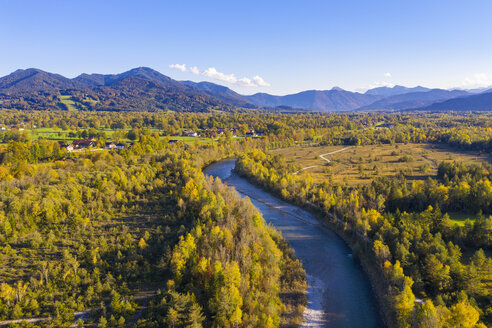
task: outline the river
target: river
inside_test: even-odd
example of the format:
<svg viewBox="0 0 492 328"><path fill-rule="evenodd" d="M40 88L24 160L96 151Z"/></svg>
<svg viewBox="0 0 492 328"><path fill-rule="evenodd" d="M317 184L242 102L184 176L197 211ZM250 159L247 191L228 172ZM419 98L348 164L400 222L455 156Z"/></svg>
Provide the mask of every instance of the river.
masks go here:
<svg viewBox="0 0 492 328"><path fill-rule="evenodd" d="M298 207L281 200L265 191L253 185L232 171L236 160L227 160L210 165L204 170L205 174L220 178L224 182L236 189L241 196L247 196L262 214L266 221L280 231L288 241L305 268L308 282L308 306L304 314L305 320L303 327L358 328L370 328L383 327L369 282L361 268L353 259L350 249L340 237L330 230L324 227L313 214Z"/></svg>

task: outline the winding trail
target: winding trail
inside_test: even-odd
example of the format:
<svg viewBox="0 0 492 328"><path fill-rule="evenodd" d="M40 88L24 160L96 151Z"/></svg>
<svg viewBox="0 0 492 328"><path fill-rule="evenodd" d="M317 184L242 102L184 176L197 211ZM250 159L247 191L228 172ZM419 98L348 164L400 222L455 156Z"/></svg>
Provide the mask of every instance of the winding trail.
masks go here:
<svg viewBox="0 0 492 328"><path fill-rule="evenodd" d="M325 156L334 154L354 147L352 146L348 146L350 147L345 147L341 149L331 152L325 154L319 155L319 157L326 161L328 164L331 163L331 160L327 158L325 158ZM291 173L295 175L303 171L308 169L323 166L327 164L318 164L320 165L315 165L306 167L299 170L293 173Z"/></svg>

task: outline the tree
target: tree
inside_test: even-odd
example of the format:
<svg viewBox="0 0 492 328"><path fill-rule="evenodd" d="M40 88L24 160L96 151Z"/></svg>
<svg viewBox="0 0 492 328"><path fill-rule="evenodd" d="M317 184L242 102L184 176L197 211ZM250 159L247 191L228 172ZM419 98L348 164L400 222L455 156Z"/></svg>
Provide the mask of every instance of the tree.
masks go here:
<svg viewBox="0 0 492 328"><path fill-rule="evenodd" d="M439 315L434 305L431 300L426 300L425 302L417 305L416 310L416 324L417 328L439 328L441 327Z"/></svg>
<svg viewBox="0 0 492 328"><path fill-rule="evenodd" d="M147 246L146 242L144 238L141 238L138 244L138 247L142 250L147 247Z"/></svg>
<svg viewBox="0 0 492 328"><path fill-rule="evenodd" d="M179 316L177 311L171 308L168 312L167 315L167 319L169 323L170 323L173 328L175 327L177 322L178 322Z"/></svg>
<svg viewBox="0 0 492 328"><path fill-rule="evenodd" d="M390 259L391 255L389 248L382 241L378 240L377 239L374 243L373 248L374 253L376 257L376 258L381 266L383 265L385 261Z"/></svg>
<svg viewBox="0 0 492 328"><path fill-rule="evenodd" d="M101 328L106 328L107 326L107 319L103 316L101 316L99 322L98 326L96 327Z"/></svg>
<svg viewBox="0 0 492 328"><path fill-rule="evenodd" d="M471 328L478 322L479 318L479 312L465 300L457 303L450 308L450 317L448 323L451 327L462 328Z"/></svg>
<svg viewBox="0 0 492 328"><path fill-rule="evenodd" d="M202 308L197 303L193 302L192 306L191 306L188 318L188 327L191 328L202 328L202 322L204 321L204 317L202 312Z"/></svg>

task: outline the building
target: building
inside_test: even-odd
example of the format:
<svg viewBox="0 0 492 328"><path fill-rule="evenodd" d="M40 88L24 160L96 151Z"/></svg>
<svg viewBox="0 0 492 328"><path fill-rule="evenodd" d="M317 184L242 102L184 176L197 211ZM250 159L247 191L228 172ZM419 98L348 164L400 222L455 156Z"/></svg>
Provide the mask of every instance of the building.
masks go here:
<svg viewBox="0 0 492 328"><path fill-rule="evenodd" d="M126 147L126 145L122 143L116 143L115 147L119 150L127 148Z"/></svg>
<svg viewBox="0 0 492 328"><path fill-rule="evenodd" d="M117 150L125 149L126 147L126 145L122 143L106 142L105 145L106 148L109 149L119 149Z"/></svg>
<svg viewBox="0 0 492 328"><path fill-rule="evenodd" d="M183 131L181 135L184 136L193 137L197 137L198 135L198 133L191 130L186 130L184 131Z"/></svg>
<svg viewBox="0 0 492 328"><path fill-rule="evenodd" d="M95 147L96 145L96 140L94 139L83 139L79 140L74 140L72 143L73 148L76 149L86 148Z"/></svg>
<svg viewBox="0 0 492 328"><path fill-rule="evenodd" d="M247 131L245 135L247 137L256 137L257 135L255 131L256 130L250 129L252 130Z"/></svg>

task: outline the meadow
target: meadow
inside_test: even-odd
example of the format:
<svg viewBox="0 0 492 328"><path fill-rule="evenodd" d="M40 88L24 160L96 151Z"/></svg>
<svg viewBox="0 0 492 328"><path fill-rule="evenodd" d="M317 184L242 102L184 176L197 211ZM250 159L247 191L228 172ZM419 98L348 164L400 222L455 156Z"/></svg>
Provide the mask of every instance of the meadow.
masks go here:
<svg viewBox="0 0 492 328"><path fill-rule="evenodd" d="M62 141L69 143L78 138L69 136L69 132L78 132L75 130L63 130L59 128L43 127L41 128L25 129L24 132L28 134L31 140L35 140L39 138L55 141ZM133 142L125 136L127 132L131 130L130 128L126 129L121 129L101 128L95 130L98 132L104 132L107 141L115 141L119 140L126 143ZM178 140L188 144L194 144L198 142L201 144L207 144L212 142L213 138L180 136L165 136L160 135L161 140L168 138L171 140ZM154 132L161 132L157 129L150 129ZM116 132L119 135L115 135Z"/></svg>
<svg viewBox="0 0 492 328"><path fill-rule="evenodd" d="M283 156L289 163L294 164L300 169L310 166L321 165L297 173L302 176L309 174L315 182L321 182L329 180L335 183L346 183L350 185L369 184L375 176L394 176L402 173L409 179L425 179L436 176L438 164L443 161L448 162L457 161L469 164L479 164L483 162L491 162L490 154L482 154L478 152L468 151L459 152L449 146L433 144L381 144L377 145L358 146L325 156L332 162L328 163L318 156L345 148L342 146L323 146L291 147L271 150L270 154L274 155L278 154Z"/></svg>

